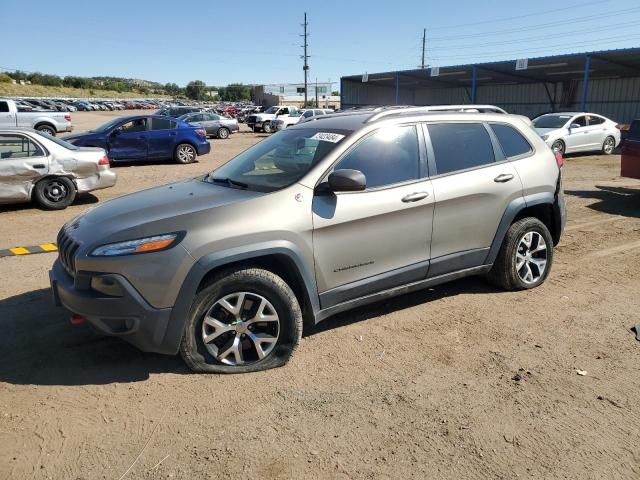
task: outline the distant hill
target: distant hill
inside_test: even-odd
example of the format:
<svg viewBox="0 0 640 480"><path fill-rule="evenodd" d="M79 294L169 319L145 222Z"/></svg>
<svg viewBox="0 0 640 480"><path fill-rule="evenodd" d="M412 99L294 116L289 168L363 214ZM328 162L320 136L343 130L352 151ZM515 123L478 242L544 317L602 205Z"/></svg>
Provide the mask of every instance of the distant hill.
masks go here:
<svg viewBox="0 0 640 480"><path fill-rule="evenodd" d="M40 85L25 85L6 83L0 83L0 97L7 96L42 97L83 98L171 98L165 95L153 94L143 94L138 92L130 91L120 92L109 90L48 86Z"/></svg>

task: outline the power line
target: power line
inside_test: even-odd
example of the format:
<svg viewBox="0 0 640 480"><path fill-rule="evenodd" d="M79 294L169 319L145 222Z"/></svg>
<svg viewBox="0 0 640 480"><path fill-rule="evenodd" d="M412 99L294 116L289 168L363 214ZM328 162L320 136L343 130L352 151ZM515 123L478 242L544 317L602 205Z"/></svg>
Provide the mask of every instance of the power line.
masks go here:
<svg viewBox="0 0 640 480"><path fill-rule="evenodd" d="M487 20L462 24L441 26L429 29L431 30L441 30L480 25L488 23L493 23L529 17L545 15L552 13L575 9L576 8L582 9L588 6L610 2L607 0L599 0L586 3L579 4L552 10L544 10L543 12L539 12L509 17L504 17L496 19Z"/></svg>
<svg viewBox="0 0 640 480"><path fill-rule="evenodd" d="M433 58L439 60L447 60L453 58L491 58L503 55L509 55L516 56L525 53L529 53L549 50L549 49L562 47L569 48L576 48L585 47L597 42L602 43L610 42L620 40L634 39L640 37L640 34L627 35L629 34L611 37L595 39L584 42L570 44L566 43L552 45L548 45L543 47L537 47L533 49L527 49L507 51L495 52L476 55L456 55Z"/></svg>
<svg viewBox="0 0 640 480"><path fill-rule="evenodd" d="M519 43L525 43L538 40L545 40L549 38L548 34L543 36L529 37L525 37L515 40L505 40L480 44L469 44L446 47L446 50L454 50L474 48L483 48L502 45L509 45ZM619 30L621 27L638 25L639 20L634 20L634 21L598 28L589 29L589 33L598 32L603 32L613 30ZM564 37L575 34L584 34L584 29L563 32Z"/></svg>
<svg viewBox="0 0 640 480"><path fill-rule="evenodd" d="M606 18L640 10L640 7L633 7L631 8L600 14L565 19L560 21L550 22L546 22L542 24L532 25L524 27L500 30L493 30L480 33L439 37L430 37L430 42L442 42L460 39L484 37L488 35L508 33L520 33L525 31L542 29L562 25L587 22L593 20Z"/></svg>

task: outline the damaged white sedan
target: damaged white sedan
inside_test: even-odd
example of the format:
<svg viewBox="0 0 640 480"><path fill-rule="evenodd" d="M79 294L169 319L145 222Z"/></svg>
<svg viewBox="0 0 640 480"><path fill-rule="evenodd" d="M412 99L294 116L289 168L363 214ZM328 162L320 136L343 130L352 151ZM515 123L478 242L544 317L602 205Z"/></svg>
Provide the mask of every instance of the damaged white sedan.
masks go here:
<svg viewBox="0 0 640 480"><path fill-rule="evenodd" d="M52 136L27 128L0 129L0 204L19 203L34 201L44 209L55 210L63 209L70 205L78 194L115 186L117 175L110 168L110 163L105 151L101 148L85 147L78 147Z"/></svg>

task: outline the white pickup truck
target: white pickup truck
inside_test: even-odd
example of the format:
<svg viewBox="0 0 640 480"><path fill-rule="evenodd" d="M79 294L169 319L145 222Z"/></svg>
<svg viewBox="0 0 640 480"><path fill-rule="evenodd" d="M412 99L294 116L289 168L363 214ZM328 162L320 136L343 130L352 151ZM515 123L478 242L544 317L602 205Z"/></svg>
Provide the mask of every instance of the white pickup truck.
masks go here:
<svg viewBox="0 0 640 480"><path fill-rule="evenodd" d="M271 125L271 121L277 118L286 118L290 115L298 112L298 107L290 106L282 105L284 106L273 106L267 109L265 112L253 114L247 117L246 123L254 132L257 131L262 130L266 133L271 133L273 130Z"/></svg>
<svg viewBox="0 0 640 480"><path fill-rule="evenodd" d="M14 100L0 98L0 128L17 127L25 127L34 129L50 135L54 136L59 132L70 132L74 129L71 120L71 115L65 112L39 111L19 112Z"/></svg>

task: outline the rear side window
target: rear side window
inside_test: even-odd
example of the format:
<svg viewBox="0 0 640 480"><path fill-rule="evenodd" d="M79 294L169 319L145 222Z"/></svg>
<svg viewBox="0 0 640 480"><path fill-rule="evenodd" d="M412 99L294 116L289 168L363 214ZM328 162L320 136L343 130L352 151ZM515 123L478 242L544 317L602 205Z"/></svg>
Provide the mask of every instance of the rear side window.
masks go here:
<svg viewBox="0 0 640 480"><path fill-rule="evenodd" d="M507 158L514 157L530 153L532 149L530 145L523 135L510 125L491 123L491 126L502 148L503 152Z"/></svg>
<svg viewBox="0 0 640 480"><path fill-rule="evenodd" d="M0 112L4 113L9 112L8 102L0 102Z"/></svg>
<svg viewBox="0 0 640 480"><path fill-rule="evenodd" d="M374 188L403 182L420 178L418 139L415 126L407 126L403 127L387 127L379 130L368 137L356 146L341 159L334 169L353 169L361 171L365 175L367 188Z"/></svg>
<svg viewBox="0 0 640 480"><path fill-rule="evenodd" d="M490 137L484 125L476 123L457 124L452 122L444 124L428 124L428 130L434 151L437 174L444 174L495 163L495 157Z"/></svg>
<svg viewBox="0 0 640 480"><path fill-rule="evenodd" d="M152 118L151 127L152 130L165 130L174 128L174 126L175 122L165 118L154 118L156 117Z"/></svg>
<svg viewBox="0 0 640 480"><path fill-rule="evenodd" d="M631 124L627 138L627 140L640 141L640 120L635 120Z"/></svg>

